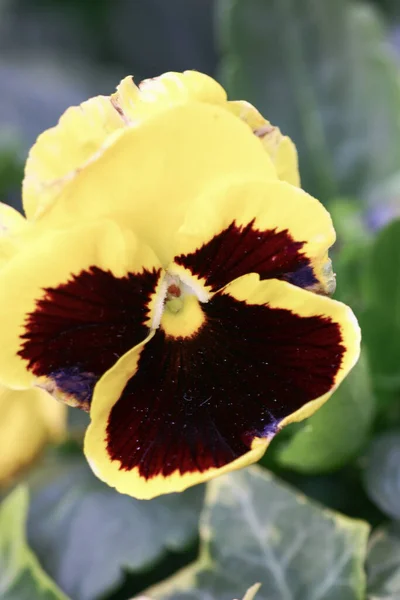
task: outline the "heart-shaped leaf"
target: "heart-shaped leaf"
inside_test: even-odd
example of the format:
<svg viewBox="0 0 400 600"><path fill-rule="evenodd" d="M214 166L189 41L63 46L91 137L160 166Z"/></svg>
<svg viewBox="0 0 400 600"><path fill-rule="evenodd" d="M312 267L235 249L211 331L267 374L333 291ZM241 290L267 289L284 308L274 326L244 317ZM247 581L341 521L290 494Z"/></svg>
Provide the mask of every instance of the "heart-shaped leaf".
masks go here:
<svg viewBox="0 0 400 600"><path fill-rule="evenodd" d="M202 550L197 562L168 581L148 591L147 595L154 600L197 600L201 598L214 598L220 600L229 600L240 597L255 580L261 583L256 600L271 600L275 598L300 598L310 600L365 600L365 576L363 567L369 527L365 523L346 518L308 502L304 496L295 493L258 467L250 468L218 478L210 483L201 526Z"/></svg>
<svg viewBox="0 0 400 600"><path fill-rule="evenodd" d="M28 523L29 540L47 572L56 580L59 586L75 600L94 600L121 583L125 571L138 573L147 569L170 550L181 550L196 538L200 510L203 498L203 490L200 486L183 493L165 496L149 501L140 501L118 493L95 478L86 463L79 457L71 457L62 461L51 461L36 477L32 485L33 491Z"/></svg>
<svg viewBox="0 0 400 600"><path fill-rule="evenodd" d="M367 456L367 462L365 470L365 482L368 493L370 497L383 512L395 519L400 519L400 431L394 431L385 433L373 440Z"/></svg>
<svg viewBox="0 0 400 600"><path fill-rule="evenodd" d="M27 544L25 534L26 519L28 507L28 493L26 488L19 487L4 500L0 507L0 599L5 600L68 600L66 596L62 593L43 571L37 559Z"/></svg>
<svg viewBox="0 0 400 600"><path fill-rule="evenodd" d="M395 600L400 598L400 523L393 523L375 530L371 537L369 544L367 561L368 593L368 600Z"/></svg>

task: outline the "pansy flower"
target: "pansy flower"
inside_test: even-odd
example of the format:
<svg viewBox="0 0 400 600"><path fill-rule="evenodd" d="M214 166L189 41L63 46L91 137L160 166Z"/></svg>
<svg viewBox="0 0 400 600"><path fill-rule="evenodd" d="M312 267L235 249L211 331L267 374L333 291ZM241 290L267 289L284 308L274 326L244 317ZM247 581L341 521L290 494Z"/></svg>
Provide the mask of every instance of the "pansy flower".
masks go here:
<svg viewBox="0 0 400 600"><path fill-rule="evenodd" d="M0 273L0 381L12 388L42 387L57 398L90 411L91 421L85 440L85 453L96 475L120 491L142 499L177 491L260 459L273 436L286 424L309 416L326 401L358 359L360 333L351 309L327 296L335 286L327 251L336 238L330 218L322 205L281 174L293 167L293 152L272 152L259 128L258 113L246 104L229 104L217 83L200 74L173 74L137 88L125 79L115 96L93 100L65 115L55 129L42 135L28 160L24 189L26 210L30 222L18 252Z"/></svg>
<svg viewBox="0 0 400 600"><path fill-rule="evenodd" d="M0 485L8 483L23 468L29 465L37 457L48 442L59 442L65 434L66 407L54 401L47 392L37 387L25 390L18 390L10 389L0 384ZM0 269L11 260L17 249L17 244L12 234L25 227L24 219L19 213L10 207L0 203Z"/></svg>

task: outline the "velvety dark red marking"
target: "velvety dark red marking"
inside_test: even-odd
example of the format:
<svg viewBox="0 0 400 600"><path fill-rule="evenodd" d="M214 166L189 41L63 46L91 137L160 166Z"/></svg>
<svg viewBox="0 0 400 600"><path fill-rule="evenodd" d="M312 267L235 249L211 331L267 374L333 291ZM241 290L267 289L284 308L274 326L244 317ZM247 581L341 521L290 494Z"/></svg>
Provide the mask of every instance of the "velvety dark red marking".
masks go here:
<svg viewBox="0 0 400 600"><path fill-rule="evenodd" d="M66 283L56 288L46 288L44 298L38 301L35 311L30 314L26 322L25 333L21 336L24 341L19 355L29 361L29 368L37 376L48 376L64 393L73 395L86 409L90 402L93 388L99 377L116 362L118 358L146 337L148 329L144 323L148 314L148 302L157 285L159 271L145 271L141 274L129 274L125 277L117 278L110 272L93 267L74 276Z"/></svg>
<svg viewBox="0 0 400 600"><path fill-rule="evenodd" d="M262 279L274 278L288 281L303 288L318 282L314 275L308 258L301 251L305 242L295 242L287 230L282 231L270 230L262 231L254 228L254 220L245 226L237 226L235 222L214 237L193 253L176 257L175 262L191 271L194 275L205 279L207 285L211 286L212 290L216 291L240 276L250 273L258 273ZM304 279L305 269L307 269L306 285L304 285Z"/></svg>
<svg viewBox="0 0 400 600"><path fill-rule="evenodd" d="M339 326L327 318L317 317L300 318L288 310L252 305L237 301L229 296L217 294L211 301L203 306L207 322L193 338L167 338L161 329L142 350L136 375L128 382L121 397L111 410L107 430L107 448L111 459L120 461L122 470L138 467L142 477L150 478L158 474L167 476L177 469L182 473L207 470L211 467L221 467L247 452L254 436L267 436L275 433L280 420L298 409L310 400L320 396L331 388L344 354Z"/></svg>

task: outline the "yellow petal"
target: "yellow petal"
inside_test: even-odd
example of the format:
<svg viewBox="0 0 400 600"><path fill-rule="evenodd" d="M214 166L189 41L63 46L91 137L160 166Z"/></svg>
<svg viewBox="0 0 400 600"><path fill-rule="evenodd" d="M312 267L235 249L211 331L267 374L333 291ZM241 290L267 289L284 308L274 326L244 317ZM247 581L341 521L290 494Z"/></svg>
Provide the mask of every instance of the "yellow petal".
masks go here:
<svg viewBox="0 0 400 600"><path fill-rule="evenodd" d="M110 411L113 405L122 393L129 379L134 375L143 346L152 338L153 332L144 343L139 345L119 360L115 367L108 371L96 386L91 411L91 423L86 433L84 450L89 463L96 476L122 493L141 499L150 499L159 495L174 492L178 492L196 484L207 481L220 474L243 467L257 461L263 455L270 440L256 440L248 453L222 468L212 468L202 472L180 474L178 471L167 477L160 475L147 479L141 476L137 468L129 471L121 470L119 461L111 461L106 446L106 432Z"/></svg>
<svg viewBox="0 0 400 600"><path fill-rule="evenodd" d="M16 210L12 207L6 204L0 202L0 231L1 235L5 235L17 230L25 225L25 220L23 216Z"/></svg>
<svg viewBox="0 0 400 600"><path fill-rule="evenodd" d="M296 151L292 141L261 116L255 108L244 102L228 102L225 90L214 80L206 75L192 71L181 73L170 72L154 79L145 80L136 87L131 77L126 77L110 97L98 96L66 111L57 125L43 133L32 148L27 161L23 186L23 204L28 220L37 219L58 197L61 191L92 161L107 148L121 129L141 126L144 122L175 106L201 103L218 106L243 120L260 139L277 170L280 178L299 186L299 180ZM226 145L233 140L228 139ZM172 137L170 143L175 143Z"/></svg>
<svg viewBox="0 0 400 600"><path fill-rule="evenodd" d="M57 200L41 218L40 225L45 228L71 225L78 220L90 219L94 216L110 216L121 221L137 233L140 238L154 249L164 265L169 263L173 256L173 247L176 233L183 221L189 205L201 194L206 198L222 181L248 178L267 179L276 178L275 169L258 139L249 133L247 126L221 108L204 104L192 103L167 109L137 128L128 128L100 155L83 169L60 194Z"/></svg>
<svg viewBox="0 0 400 600"><path fill-rule="evenodd" d="M247 273L256 272L262 279L279 278L307 289L328 294L332 291L332 272L327 254L328 250L335 240L335 233L330 216L322 204L299 188L277 180L228 183L207 191L207 195L200 196L188 208L185 220L176 239L174 263L167 268L169 272L178 276L189 285L196 288L203 287L206 293L220 289L231 281Z"/></svg>
<svg viewBox="0 0 400 600"><path fill-rule="evenodd" d="M203 102L213 104L222 105L226 103L227 98L225 90L212 78L204 74L193 71L187 71L183 73L169 72L155 78L142 81L137 87L134 83L132 77L127 77L123 79L117 88L117 92L110 97L113 103L128 124L136 124L173 106L190 102Z"/></svg>
<svg viewBox="0 0 400 600"><path fill-rule="evenodd" d="M49 206L65 184L69 181L100 151L108 136L125 125L121 115L115 110L108 97L98 96L83 103L79 106L69 108L64 114L57 125L41 134L29 154L25 169L25 176L23 184L23 202L24 210L28 219L35 219Z"/></svg>
<svg viewBox="0 0 400 600"><path fill-rule="evenodd" d="M140 125L143 121L175 105L193 101L220 103L226 101L226 95L222 87L209 76L190 71L184 74L174 73L167 73L156 79L143 81L138 88L128 76L121 82L112 96L97 96L76 107L69 108L63 115L56 126L44 132L31 149L26 165L23 186L23 206L28 219L36 219L52 204L62 189L92 160L105 149L115 133L122 128Z"/></svg>
<svg viewBox="0 0 400 600"><path fill-rule="evenodd" d="M153 79L145 80L136 86L131 77L125 78L117 88L117 93L112 96L112 101L126 120L127 124L136 124L174 105L190 102L202 102L218 105L225 108L249 125L254 134L261 139L264 147L276 167L279 178L300 187L300 181L296 148L290 138L281 134L279 128L272 125L250 103L243 101L227 101L226 91L212 78L204 74L193 71L187 71L183 73L170 72Z"/></svg>
<svg viewBox="0 0 400 600"><path fill-rule="evenodd" d="M35 328L35 313L38 309L38 301L43 302L47 297L47 290L54 289L71 281L82 273L96 268L117 278L121 278L159 267L159 262L151 250L140 244L130 231L123 230L111 221L101 221L75 227L67 231L51 232L38 237L34 243L26 244L21 252L0 271L0 328L2 339L0 347L0 381L9 387L18 388L27 388L33 385L35 378L33 372L29 370L40 357L36 355L39 349L28 359L22 357L22 350L25 346L28 325L33 328L30 334L32 349L36 338L37 348L41 348L39 332ZM51 324L58 319L74 320L74 310L83 311L77 304L80 298L70 297L70 314L64 315L56 301L49 305L49 312L44 331L52 332ZM88 326L96 313L96 319L101 325L101 315L104 308L102 302L103 298L100 294L94 301L93 307L88 301ZM76 322L69 325L79 332L79 323L84 317L78 313ZM154 307L150 306L147 320L150 327ZM66 334L57 329L53 332L55 337ZM84 286L80 293L91 293ZM68 366L72 367L75 363L68 361ZM60 290L61 297L67 292ZM115 307L110 309L118 310L119 304ZM65 350L71 342L70 338Z"/></svg>
<svg viewBox="0 0 400 600"><path fill-rule="evenodd" d="M298 166L298 159L296 147L290 138L282 134L279 128L273 125L260 114L256 108L246 101L230 101L227 104L230 111L249 125L256 136L260 138L276 169L279 179L286 181L291 184L300 187L300 178Z"/></svg>
<svg viewBox="0 0 400 600"><path fill-rule="evenodd" d="M56 402L44 391L37 388L21 391L16 391L0 386L0 484L4 483L13 476L22 468L30 464L40 452L46 443L53 441L60 441L65 434L66 412L66 407Z"/></svg>
<svg viewBox="0 0 400 600"><path fill-rule="evenodd" d="M0 202L0 268L19 250L19 234L24 231L27 225L26 220L18 211L6 204Z"/></svg>

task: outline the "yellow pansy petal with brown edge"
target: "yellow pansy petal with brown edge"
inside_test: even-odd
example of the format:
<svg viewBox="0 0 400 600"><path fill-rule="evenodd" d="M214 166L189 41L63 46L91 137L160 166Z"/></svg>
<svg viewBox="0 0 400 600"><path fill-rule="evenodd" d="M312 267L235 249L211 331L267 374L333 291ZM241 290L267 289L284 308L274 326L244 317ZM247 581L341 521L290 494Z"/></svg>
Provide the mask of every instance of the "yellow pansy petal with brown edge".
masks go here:
<svg viewBox="0 0 400 600"><path fill-rule="evenodd" d="M131 124L140 122L171 106L188 102L202 102L218 105L228 110L247 124L255 135L259 137L276 168L279 178L300 187L297 152L295 146L288 136L283 136L278 127L274 126L260 114L256 108L246 101L228 101L226 93L222 86L209 76L195 71L186 71L182 73L170 72L153 79L144 80L139 86L135 85L131 77L126 77L117 88L117 93L111 97L114 104L126 121Z"/></svg>
<svg viewBox="0 0 400 600"><path fill-rule="evenodd" d="M31 463L41 451L46 443L60 441L63 437L65 432L66 412L66 407L56 402L44 391L36 388L22 391L11 390L0 385L0 485L6 483L23 468Z"/></svg>
<svg viewBox="0 0 400 600"><path fill-rule="evenodd" d="M40 136L30 152L26 165L23 187L23 206L28 219L37 219L49 208L65 187L92 161L105 151L122 130L138 126L175 106L194 103L201 103L217 106L240 118L262 142L264 148L274 164L280 178L299 186L299 179L296 148L288 137L282 135L277 127L273 127L253 106L245 102L228 102L225 90L212 78L204 74L192 71L181 73L170 72L153 79L145 80L136 86L131 77L125 78L117 88L117 92L109 96L98 96L66 111L56 126L46 131ZM175 144L177 140L171 138L170 143ZM227 139L226 146L233 140ZM239 152L240 146L234 148Z"/></svg>
<svg viewBox="0 0 400 600"><path fill-rule="evenodd" d="M2 333L2 343L0 349L0 381L9 387L26 389L36 383L67 403L88 409L94 385L100 376L124 354L147 336L153 317L158 308L155 303L161 275L159 261L151 250L137 241L132 232L123 230L111 221L100 221L42 237L22 251L0 271L0 329Z"/></svg>
<svg viewBox="0 0 400 600"><path fill-rule="evenodd" d="M156 79L143 81L138 88L133 82L132 77L126 77L117 88L117 92L110 96L98 96L66 111L56 126L44 132L31 149L26 165L23 186L23 202L25 213L29 219L36 219L50 206L60 192L82 169L111 143L115 133L122 129L140 125L143 121L156 115L173 106L192 101L219 103L226 100L226 94L222 87L210 77L192 72L183 74L167 73Z"/></svg>
<svg viewBox="0 0 400 600"><path fill-rule="evenodd" d="M173 246L177 231L183 222L189 205L201 194L205 196L224 181L251 179L276 179L276 172L268 156L263 150L258 139L248 133L248 128L242 122L221 108L199 103L172 107L143 123L140 127L128 129L113 142L103 154L86 166L74 180L61 192L57 200L42 217L38 226L49 228L71 225L78 220L92 219L93 215L108 216L121 221L154 249L165 266L173 259Z"/></svg>
<svg viewBox="0 0 400 600"><path fill-rule="evenodd" d="M353 314L345 305L300 289L286 282L275 280L259 281L258 275L252 274L240 278L212 296L208 302L198 303L203 320L196 319L191 329L184 323L182 330L171 330L169 319L162 318L159 329L120 360L96 385L91 411L91 423L86 435L85 452L96 475L121 492L140 498L149 498L165 493L176 492L225 472L242 467L259 459L273 437L285 423L311 415L328 398L355 363L359 354L360 332ZM190 295L182 300L185 305Z"/></svg>
<svg viewBox="0 0 400 600"><path fill-rule="evenodd" d="M253 272L258 273L261 279L277 278L312 291L328 295L334 291L335 281L327 251L335 240L335 233L330 216L322 204L299 188L278 180L238 182L227 184L208 192L206 197L201 196L188 208L185 221L176 239L174 263L168 266L169 272L178 276L190 286L195 286L198 294L214 292L240 276Z"/></svg>
<svg viewBox="0 0 400 600"><path fill-rule="evenodd" d="M228 109L250 126L253 132L262 142L265 149L271 158L277 171L278 178L291 184L300 187L300 180L297 151L295 145L289 137L282 134L279 128L273 125L261 115L257 109L247 101L228 101Z"/></svg>

